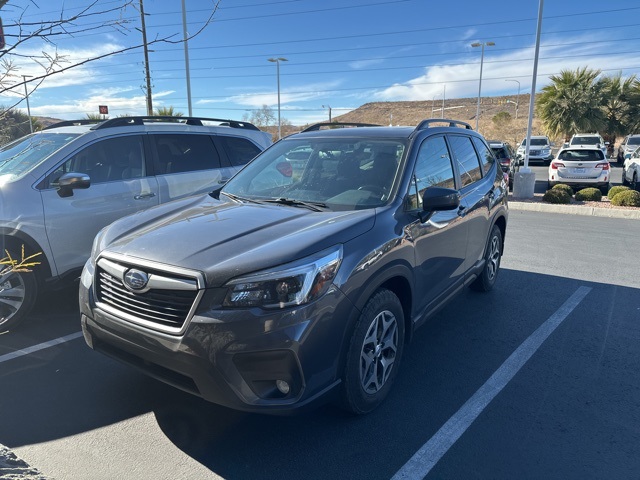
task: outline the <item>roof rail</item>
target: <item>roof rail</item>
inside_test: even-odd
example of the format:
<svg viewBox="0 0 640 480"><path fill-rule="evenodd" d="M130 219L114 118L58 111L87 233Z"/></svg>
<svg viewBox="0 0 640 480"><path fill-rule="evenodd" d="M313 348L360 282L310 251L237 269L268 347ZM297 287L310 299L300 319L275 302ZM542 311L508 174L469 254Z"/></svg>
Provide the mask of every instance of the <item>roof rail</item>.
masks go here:
<svg viewBox="0 0 640 480"><path fill-rule="evenodd" d="M78 120L71 120L61 121L50 125L42 129L44 130L62 127L71 126L75 126L92 124L96 124L104 121L100 119L80 119Z"/></svg>
<svg viewBox="0 0 640 480"><path fill-rule="evenodd" d="M448 123L450 127L458 127L473 130L470 124L461 121L449 119L441 119L433 118L431 119L426 119L421 122L418 125L415 130L420 130L425 129L430 127L432 123Z"/></svg>
<svg viewBox="0 0 640 480"><path fill-rule="evenodd" d="M95 130L100 129L135 125L139 126L150 123L157 123L161 122L168 123L181 123L186 125L205 126L207 122L215 122L220 126L228 126L234 128L241 128L253 130L259 130L256 126L248 122L225 119L197 117L152 116L127 116L123 117L118 117L104 121L91 128Z"/></svg>
<svg viewBox="0 0 640 480"><path fill-rule="evenodd" d="M362 127L378 127L382 125L374 124L363 123L353 122L320 122L312 125L302 130L300 133L314 131L319 131L322 127L337 128Z"/></svg>

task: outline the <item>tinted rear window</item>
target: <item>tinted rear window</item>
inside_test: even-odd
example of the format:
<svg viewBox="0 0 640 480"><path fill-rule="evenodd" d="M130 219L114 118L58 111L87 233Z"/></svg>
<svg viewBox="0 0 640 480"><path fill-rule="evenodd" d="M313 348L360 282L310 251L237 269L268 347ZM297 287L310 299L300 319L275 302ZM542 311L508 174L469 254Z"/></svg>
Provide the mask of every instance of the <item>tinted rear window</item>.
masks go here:
<svg viewBox="0 0 640 480"><path fill-rule="evenodd" d="M566 150L560 153L559 157L557 157L561 160L572 161L598 161L604 159L604 153L600 150L577 150Z"/></svg>

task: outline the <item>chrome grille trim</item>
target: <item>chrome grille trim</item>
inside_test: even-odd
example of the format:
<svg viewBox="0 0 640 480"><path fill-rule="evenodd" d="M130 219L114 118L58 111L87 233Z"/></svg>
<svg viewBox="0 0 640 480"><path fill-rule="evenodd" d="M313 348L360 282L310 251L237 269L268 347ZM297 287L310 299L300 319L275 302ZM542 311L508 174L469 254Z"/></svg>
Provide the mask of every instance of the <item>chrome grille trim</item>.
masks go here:
<svg viewBox="0 0 640 480"><path fill-rule="evenodd" d="M104 252L96 263L96 271L94 281L94 289L97 307L126 322L162 332L177 335L182 334L186 329L204 292L204 276L199 272L137 259L122 255ZM123 283L125 273L132 268L145 270L149 276L148 288L139 292L133 291Z"/></svg>

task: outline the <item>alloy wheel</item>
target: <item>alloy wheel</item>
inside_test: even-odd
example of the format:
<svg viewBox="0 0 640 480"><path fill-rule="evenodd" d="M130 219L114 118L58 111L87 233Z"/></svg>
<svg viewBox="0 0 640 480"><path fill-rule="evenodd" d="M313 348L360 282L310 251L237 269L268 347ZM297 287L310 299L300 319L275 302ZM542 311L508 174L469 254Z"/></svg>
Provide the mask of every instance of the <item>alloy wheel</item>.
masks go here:
<svg viewBox="0 0 640 480"><path fill-rule="evenodd" d="M500 239L494 235L491 240L490 248L488 258L487 268L488 280L492 281L497 274L499 268L500 258Z"/></svg>
<svg viewBox="0 0 640 480"><path fill-rule="evenodd" d="M368 329L362 347L360 357L360 379L363 390L368 394L374 394L381 390L390 376L395 361L398 348L398 329L397 320L394 314L386 309L375 316Z"/></svg>
<svg viewBox="0 0 640 480"><path fill-rule="evenodd" d="M26 292L25 284L21 275L12 272L0 278L0 325L12 319L12 318L24 304Z"/></svg>

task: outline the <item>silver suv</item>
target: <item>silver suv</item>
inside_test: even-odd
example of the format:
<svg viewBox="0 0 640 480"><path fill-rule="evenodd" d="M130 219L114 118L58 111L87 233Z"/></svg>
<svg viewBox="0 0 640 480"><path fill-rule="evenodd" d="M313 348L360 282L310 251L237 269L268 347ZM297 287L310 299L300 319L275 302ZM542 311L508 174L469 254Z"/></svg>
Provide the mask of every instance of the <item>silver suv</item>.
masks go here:
<svg viewBox="0 0 640 480"><path fill-rule="evenodd" d="M121 117L94 124L87 121L63 122L0 147L0 296L0 331L6 330L20 321L28 312L42 287L62 280L77 279L90 253L92 241L98 231L120 217L179 198L210 191L224 183L242 166L271 144L271 136L249 123L226 120L185 117ZM34 262L38 263L27 268L18 268Z"/></svg>

